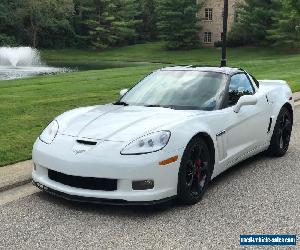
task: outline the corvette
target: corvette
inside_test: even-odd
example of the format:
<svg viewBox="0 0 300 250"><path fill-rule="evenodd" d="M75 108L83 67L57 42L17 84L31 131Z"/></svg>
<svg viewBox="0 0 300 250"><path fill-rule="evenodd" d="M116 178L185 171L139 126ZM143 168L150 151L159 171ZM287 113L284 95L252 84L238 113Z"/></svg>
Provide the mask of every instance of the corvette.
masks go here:
<svg viewBox="0 0 300 250"><path fill-rule="evenodd" d="M120 99L115 103L75 109L56 117L41 134L34 144L33 151L34 168L32 175L34 184L42 190L63 198L77 201L119 204L154 204L174 199L184 204L195 204L201 199L211 180L232 166L262 151L276 157L284 156L288 149L293 125L294 103L291 90L286 82L278 80L266 80L258 81L243 69L224 67L209 67L177 66L157 70L146 77L129 90L122 90Z"/></svg>

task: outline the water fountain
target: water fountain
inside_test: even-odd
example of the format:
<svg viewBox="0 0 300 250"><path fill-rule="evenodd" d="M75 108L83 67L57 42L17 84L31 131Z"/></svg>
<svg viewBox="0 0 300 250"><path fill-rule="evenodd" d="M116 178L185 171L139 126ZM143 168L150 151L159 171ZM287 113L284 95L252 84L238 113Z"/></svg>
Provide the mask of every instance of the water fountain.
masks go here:
<svg viewBox="0 0 300 250"><path fill-rule="evenodd" d="M37 75L57 73L66 70L61 68L49 67L41 62L40 56L38 50L28 47L0 47L0 80L6 80L27 77Z"/></svg>

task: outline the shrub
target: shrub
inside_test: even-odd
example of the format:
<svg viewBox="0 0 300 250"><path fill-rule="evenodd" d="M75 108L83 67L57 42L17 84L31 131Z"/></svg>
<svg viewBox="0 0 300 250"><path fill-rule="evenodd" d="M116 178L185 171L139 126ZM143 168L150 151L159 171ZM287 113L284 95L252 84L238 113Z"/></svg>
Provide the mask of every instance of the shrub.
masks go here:
<svg viewBox="0 0 300 250"><path fill-rule="evenodd" d="M16 45L16 41L14 37L5 35L6 34L0 34L0 46L14 46Z"/></svg>
<svg viewBox="0 0 300 250"><path fill-rule="evenodd" d="M222 47L222 41L218 41L214 43L214 47L218 48L221 47Z"/></svg>
<svg viewBox="0 0 300 250"><path fill-rule="evenodd" d="M252 43L248 40L247 34L245 34L245 30L242 27L238 26L234 26L230 32L229 31L228 36L227 43L228 47L238 47L248 45Z"/></svg>

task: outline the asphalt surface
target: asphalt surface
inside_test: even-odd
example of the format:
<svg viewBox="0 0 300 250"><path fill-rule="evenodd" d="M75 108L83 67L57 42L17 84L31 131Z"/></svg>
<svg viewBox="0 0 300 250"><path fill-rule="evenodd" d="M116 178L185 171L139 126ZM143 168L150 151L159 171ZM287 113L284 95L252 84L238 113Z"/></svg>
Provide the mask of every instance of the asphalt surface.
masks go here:
<svg viewBox="0 0 300 250"><path fill-rule="evenodd" d="M295 234L300 236L300 111L297 107L295 125L290 150L284 158L272 158L260 155L250 159L231 169L214 180L202 201L194 206L167 206L160 210L147 207L120 207L83 204L65 201L61 199L52 197L35 189L33 194L29 195L30 186L16 189L13 199L7 198L12 191L2 193L2 203L0 203L0 249L145 249L242 249L239 245L239 234ZM14 197L20 192L19 198Z"/></svg>

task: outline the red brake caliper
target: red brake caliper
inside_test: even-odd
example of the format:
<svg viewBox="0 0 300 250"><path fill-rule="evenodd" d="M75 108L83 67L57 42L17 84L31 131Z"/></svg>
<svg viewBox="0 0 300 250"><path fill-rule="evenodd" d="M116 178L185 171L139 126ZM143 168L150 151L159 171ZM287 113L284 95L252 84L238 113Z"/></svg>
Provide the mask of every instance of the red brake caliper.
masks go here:
<svg viewBox="0 0 300 250"><path fill-rule="evenodd" d="M200 180L200 173L202 162L200 159L197 159L195 163L196 167L196 175L198 179L199 182Z"/></svg>

